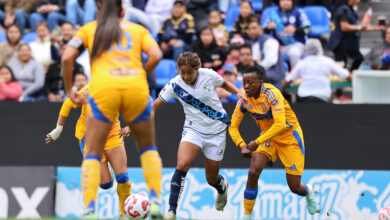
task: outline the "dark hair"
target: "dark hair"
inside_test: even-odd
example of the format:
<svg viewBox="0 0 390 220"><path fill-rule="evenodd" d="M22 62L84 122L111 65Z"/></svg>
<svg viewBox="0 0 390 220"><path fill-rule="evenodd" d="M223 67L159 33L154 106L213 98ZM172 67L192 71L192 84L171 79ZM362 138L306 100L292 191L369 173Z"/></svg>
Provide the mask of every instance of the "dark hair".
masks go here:
<svg viewBox="0 0 390 220"><path fill-rule="evenodd" d="M250 21L249 19L248 25L249 27L249 24L254 23L258 24L261 28L262 27L259 19L251 19Z"/></svg>
<svg viewBox="0 0 390 220"><path fill-rule="evenodd" d="M197 70L200 68L201 64L201 62L199 56L198 57L197 53L189 52L183 52L185 53L181 53L177 61L177 65L179 68L184 65L188 65Z"/></svg>
<svg viewBox="0 0 390 220"><path fill-rule="evenodd" d="M11 74L11 81L17 81L11 68L7 65L1 65L0 68L0 70L4 68L8 69L8 70Z"/></svg>
<svg viewBox="0 0 390 220"><path fill-rule="evenodd" d="M66 21L62 23L61 27L64 25L69 24L67 25L71 25L74 30L75 28L75 27L73 23Z"/></svg>
<svg viewBox="0 0 390 220"><path fill-rule="evenodd" d="M241 47L240 49L246 48L250 49L250 50L252 54L252 45L251 47L250 43L244 43Z"/></svg>
<svg viewBox="0 0 390 220"><path fill-rule="evenodd" d="M6 28L6 38L9 43L8 32L11 27L16 27L18 30L20 34L19 38L17 43L21 41L22 35L21 30L19 26L15 24L12 24L7 27Z"/></svg>
<svg viewBox="0 0 390 220"><path fill-rule="evenodd" d="M50 33L50 30L47 22L40 22L36 25L35 32L38 28L38 27L42 26L46 27L49 31Z"/></svg>
<svg viewBox="0 0 390 220"><path fill-rule="evenodd" d="M256 73L257 77L258 75L259 80L263 80L264 82L265 78L266 71L262 66L256 65L248 67L244 70L243 75L250 73Z"/></svg>
<svg viewBox="0 0 390 220"><path fill-rule="evenodd" d="M97 0L97 4L99 11L97 19L97 26L94 38L94 41L91 54L91 58L92 60L99 57L105 51L109 49L112 43L120 41L121 34L120 19L121 21L120 15L122 11L122 5L121 0Z"/></svg>
<svg viewBox="0 0 390 220"><path fill-rule="evenodd" d="M244 0L240 2L240 6L245 3L248 3L253 11L253 7L251 2L246 0Z"/></svg>
<svg viewBox="0 0 390 220"><path fill-rule="evenodd" d="M88 78L85 73L81 72L76 72L73 74L72 81L73 82L74 82L77 75L81 75L88 79Z"/></svg>
<svg viewBox="0 0 390 220"><path fill-rule="evenodd" d="M31 52L31 48L28 44L24 43L21 43L17 49L18 52L23 46L27 46Z"/></svg>
<svg viewBox="0 0 390 220"><path fill-rule="evenodd" d="M229 49L229 53L230 53L234 50L240 50L241 48L241 44L235 43L233 44L231 44Z"/></svg>

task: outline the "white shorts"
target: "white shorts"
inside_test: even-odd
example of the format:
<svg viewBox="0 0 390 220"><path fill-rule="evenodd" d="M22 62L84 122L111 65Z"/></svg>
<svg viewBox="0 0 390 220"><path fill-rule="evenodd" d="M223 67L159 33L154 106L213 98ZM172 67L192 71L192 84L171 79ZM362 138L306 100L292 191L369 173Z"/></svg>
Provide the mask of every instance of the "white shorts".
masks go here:
<svg viewBox="0 0 390 220"><path fill-rule="evenodd" d="M183 130L181 142L189 142L198 146L202 149L202 151L206 158L216 161L221 161L223 158L224 153L226 144L226 131L223 131L217 134L209 135L200 133L190 128L184 126Z"/></svg>

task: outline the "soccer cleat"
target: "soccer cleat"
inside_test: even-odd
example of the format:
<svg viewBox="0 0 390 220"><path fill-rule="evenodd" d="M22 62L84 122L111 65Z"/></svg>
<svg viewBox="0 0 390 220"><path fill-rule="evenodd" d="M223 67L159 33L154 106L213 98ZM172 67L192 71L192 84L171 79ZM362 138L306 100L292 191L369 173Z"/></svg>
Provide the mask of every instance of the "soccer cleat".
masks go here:
<svg viewBox="0 0 390 220"><path fill-rule="evenodd" d="M87 209L84 213L81 219L88 220L93 219L97 219L97 216L94 209Z"/></svg>
<svg viewBox="0 0 390 220"><path fill-rule="evenodd" d="M247 214L249 215L244 215L242 219L240 220L251 220L251 218L252 220L251 215Z"/></svg>
<svg viewBox="0 0 390 220"><path fill-rule="evenodd" d="M166 212L166 216L165 214L164 219L176 219L176 215L171 209L170 212L169 210L167 214Z"/></svg>
<svg viewBox="0 0 390 220"><path fill-rule="evenodd" d="M161 205L155 202L151 202L150 210L150 214L152 219L161 219L162 217L162 212Z"/></svg>
<svg viewBox="0 0 390 220"><path fill-rule="evenodd" d="M318 206L317 208L317 202L315 198L313 190L311 185L308 184L307 187L309 188L309 192L306 196L307 209L308 209L309 214L314 215L314 214L317 213Z"/></svg>
<svg viewBox="0 0 390 220"><path fill-rule="evenodd" d="M219 194L218 192L216 200L215 205L216 210L221 211L223 211L224 208L227 203L227 197L229 185L227 181L225 180L223 180L225 185L225 192L223 194Z"/></svg>
<svg viewBox="0 0 390 220"><path fill-rule="evenodd" d="M119 220L129 220L129 217L126 215L120 215L118 219Z"/></svg>

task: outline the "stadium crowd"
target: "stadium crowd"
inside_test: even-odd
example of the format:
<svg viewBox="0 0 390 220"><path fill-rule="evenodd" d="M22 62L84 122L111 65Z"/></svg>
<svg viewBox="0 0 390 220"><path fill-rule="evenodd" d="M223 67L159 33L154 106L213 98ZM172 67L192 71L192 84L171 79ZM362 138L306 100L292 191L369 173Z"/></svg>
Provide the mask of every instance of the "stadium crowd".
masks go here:
<svg viewBox="0 0 390 220"><path fill-rule="evenodd" d="M352 71L359 68L368 69L389 69L390 51L390 30L387 19L370 22L369 18L359 19L355 6L359 4L359 0L318 1L312 0L252 0L246 1L230 0L122 0L126 11L123 18L145 26L159 43L164 59L148 78L151 93L154 97L162 87L157 81L172 76L173 69L165 65L175 63L181 52L190 51L196 52L201 59L202 67L213 69L238 87L242 87L242 72L250 66L261 65L267 70L267 81L283 90L295 81L299 81L298 102L328 102L332 99L330 87L330 74L336 74L341 79L350 80ZM60 102L65 99L64 85L61 73L61 54L78 28L96 18L96 0L0 0L0 21L1 25L0 40L0 101L45 101ZM365 57L360 51L360 36L362 31L382 31L383 41L371 49ZM76 60L73 73L75 81L90 79L89 55L85 50ZM235 95L222 90L217 92L223 102L237 102ZM347 99L340 90L336 94L336 99Z"/></svg>

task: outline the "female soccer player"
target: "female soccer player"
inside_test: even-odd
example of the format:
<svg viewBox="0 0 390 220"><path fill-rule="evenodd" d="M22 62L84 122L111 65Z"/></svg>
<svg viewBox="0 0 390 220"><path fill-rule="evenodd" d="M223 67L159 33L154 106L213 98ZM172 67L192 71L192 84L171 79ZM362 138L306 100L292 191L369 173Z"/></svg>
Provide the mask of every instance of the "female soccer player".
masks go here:
<svg viewBox="0 0 390 220"><path fill-rule="evenodd" d="M215 207L218 211L222 211L227 202L228 183L225 181L223 176L219 175L219 170L225 147L226 137L226 128L230 124L230 120L222 106L215 89L221 87L232 93L235 93L240 99L245 99L244 94L231 83L226 81L214 71L210 69L200 68L201 63L200 59L196 53L186 52L179 56L177 63L180 74L170 81L163 89L153 104L155 112L160 108L162 104L173 98L177 98L182 103L186 117L181 141L178 151L177 167L171 181L171 189L169 201L169 210L164 219L175 219L179 196L184 186L185 177L191 165L196 158L200 151L203 151L205 158L206 181L218 191Z"/></svg>
<svg viewBox="0 0 390 220"><path fill-rule="evenodd" d="M127 177L128 176L127 169L127 159L126 152L123 141L119 134L121 132L119 120L112 126L104 147L104 153L101 164L101 181L100 187L103 189L107 189L111 188L113 184L110 170L109 169L107 160L109 161L116 175L116 179L118 183L117 192L119 200L120 215L124 215L124 201L131 193L131 184ZM46 143L48 144L58 139L71 109L80 107L80 105L73 103L69 98L64 101L60 111L57 123L57 127L50 132L46 137ZM83 156L87 150L87 146L85 144L85 133L87 109L88 108L87 104L82 104L82 111L76 126L75 136L79 141L81 152ZM78 92L78 93L86 97L88 95L89 83ZM123 184L123 179L128 180Z"/></svg>
<svg viewBox="0 0 390 220"><path fill-rule="evenodd" d="M246 188L244 192L244 201L245 215L244 219L251 219L253 208L256 200L258 189L258 179L262 170L267 166L265 165L274 163L279 156L285 167L288 186L293 193L306 197L308 212L312 215L317 212L317 203L314 197L311 186L301 183L301 178L304 167L304 159L305 151L302 130L295 114L278 89L271 84L263 83L265 75L265 70L260 66L254 66L246 69L243 74L244 88L249 101L246 103L239 101L233 113L231 126L229 128L229 132L232 139L237 146L241 148L242 155L245 157L251 157L251 161ZM261 132L259 137L248 144L243 140L239 132L239 126L246 112L247 112L253 117L260 128Z"/></svg>
<svg viewBox="0 0 390 220"><path fill-rule="evenodd" d="M144 168L146 182L153 186L151 191L160 197L161 183L161 159L158 154L155 142L154 120L151 116L152 108L147 81L146 73L151 71L163 56L157 43L153 39L146 29L141 26L121 19L123 12L121 0L97 0L97 20L83 26L69 43L62 56L63 72L66 92L73 102L77 104L85 103L85 98L73 90L71 85L73 64L74 60L84 48L88 48L91 62L91 80L88 101L92 114L87 114L86 141L87 149L82 166L82 189L84 198L85 216L94 215L97 192L100 182L100 163L106 138L119 112L122 112L123 119L129 124L138 146L141 157L141 163ZM144 70L142 64L141 54L143 50L149 56ZM129 179L127 175L124 181Z"/></svg>

